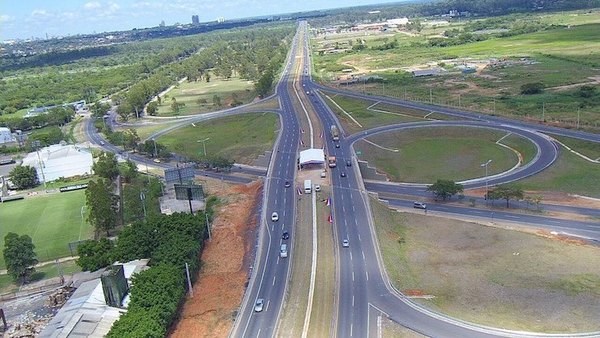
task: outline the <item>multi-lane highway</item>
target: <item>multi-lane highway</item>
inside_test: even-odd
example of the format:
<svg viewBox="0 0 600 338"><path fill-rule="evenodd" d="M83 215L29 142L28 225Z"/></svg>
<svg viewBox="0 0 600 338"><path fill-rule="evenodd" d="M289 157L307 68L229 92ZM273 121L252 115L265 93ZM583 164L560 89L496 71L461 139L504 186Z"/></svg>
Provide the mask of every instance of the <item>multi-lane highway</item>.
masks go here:
<svg viewBox="0 0 600 338"><path fill-rule="evenodd" d="M360 176L352 144L362 138L378 133L409 128L439 127L459 124L473 127L499 129L520 134L533 141L539 153L531 164L488 180L488 184L500 184L535 174L552 164L558 153L557 146L535 130L600 142L600 135L590 134L519 122L496 117L481 116L463 111L384 97L376 97L325 87L311 81L307 25L301 22L276 91L280 104L280 131L266 175L255 263L239 314L231 333L232 337L262 337L285 336L284 332L278 332L278 322L285 299L287 283L290 273L290 258L282 258L279 254L280 245L286 241L290 257L294 254L295 186L285 188L284 181L295 182L300 130L300 124L292 103L291 95L294 79L300 78L300 83L309 94L310 108L316 113L323 130L328 130L331 125L341 126L334 113L327 106L318 91L323 90L358 98L438 112L464 118L461 122L426 122L379 127L356 135L340 135L339 149L330 137L323 137L326 152L340 159L338 167L331 171L332 197L332 210L336 239L350 241L347 248L338 243L335 251L338 256L339 271L336 303L338 307L334 321L335 337L375 337L377 333L377 317L384 314L398 323L428 336L439 337L481 337L494 336L525 337L534 335L522 332L511 332L467 323L430 311L407 300L389 283L380 255L372 221L367 190L391 194L424 195L423 186L402 186L369 182L365 184ZM568 231L575 234L600 239L598 226L591 223L552 221L540 216L522 215L521 221L560 231ZM474 217L493 217L510 220L515 214L502 212L486 215L487 211L453 206L430 205L429 209L435 212L452 212ZM253 111L245 108L191 118L171 128L176 128L199 120ZM89 123L85 131L92 140L113 153L120 150L104 142ZM248 178L205 172L199 172L203 175L245 183ZM167 166L130 153L131 158L138 162L161 167ZM411 206L407 202L390 196L389 203L396 206ZM481 187L484 183L483 179L464 183L467 188ZM256 299L265 299L262 312L253 311ZM237 167L237 171L262 175L264 171ZM281 238L284 231L288 231L292 236L287 241ZM278 221L271 221L271 212L278 212ZM350 166L346 166L346 160L350 160Z"/></svg>

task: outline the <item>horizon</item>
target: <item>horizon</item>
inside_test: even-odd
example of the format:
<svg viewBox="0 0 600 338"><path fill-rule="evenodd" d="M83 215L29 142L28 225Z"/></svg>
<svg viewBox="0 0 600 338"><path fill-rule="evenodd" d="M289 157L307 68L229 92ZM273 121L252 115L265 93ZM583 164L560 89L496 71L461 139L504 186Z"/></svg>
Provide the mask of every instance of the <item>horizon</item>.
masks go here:
<svg viewBox="0 0 600 338"><path fill-rule="evenodd" d="M408 0L355 0L348 2L341 0L332 0L325 2L317 0L308 0L301 3L290 3L271 0L230 0L223 3L216 0L193 1L189 0L178 0L168 3L163 3L157 0L137 0L109 1L70 0L58 3L49 3L43 0L33 0L0 5L0 41L48 39L52 38L142 29L156 27L164 20L166 26L192 23L192 15L198 15L200 22L211 22L221 18L231 20L311 11L405 2Z"/></svg>

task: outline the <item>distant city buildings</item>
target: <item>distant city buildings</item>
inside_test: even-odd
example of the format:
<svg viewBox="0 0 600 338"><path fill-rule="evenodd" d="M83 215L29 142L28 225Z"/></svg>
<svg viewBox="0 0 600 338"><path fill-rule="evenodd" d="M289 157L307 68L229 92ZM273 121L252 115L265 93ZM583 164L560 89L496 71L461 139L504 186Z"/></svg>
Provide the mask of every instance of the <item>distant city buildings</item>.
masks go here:
<svg viewBox="0 0 600 338"><path fill-rule="evenodd" d="M165 27L165 22L166 21L162 20L159 25L159 27Z"/></svg>
<svg viewBox="0 0 600 338"><path fill-rule="evenodd" d="M194 25L198 25L199 23L199 16L197 15L192 15L192 24Z"/></svg>
<svg viewBox="0 0 600 338"><path fill-rule="evenodd" d="M225 18L223 17L218 17L217 20L218 23L222 23L225 22Z"/></svg>

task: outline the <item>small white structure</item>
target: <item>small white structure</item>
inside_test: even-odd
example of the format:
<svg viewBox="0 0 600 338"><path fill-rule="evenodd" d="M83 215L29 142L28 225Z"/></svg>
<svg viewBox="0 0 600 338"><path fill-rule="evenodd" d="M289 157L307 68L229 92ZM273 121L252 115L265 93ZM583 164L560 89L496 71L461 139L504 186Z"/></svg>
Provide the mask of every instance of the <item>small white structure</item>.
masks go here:
<svg viewBox="0 0 600 338"><path fill-rule="evenodd" d="M61 177L70 177L78 175L84 175L92 173L93 160L91 152L87 149L77 145L62 145L58 144L43 148L36 152L29 153L23 160L23 165L28 165L36 168L38 178L40 182L50 182L58 179Z"/></svg>
<svg viewBox="0 0 600 338"><path fill-rule="evenodd" d="M323 149L308 149L300 152L299 164L301 168L302 168L308 165L315 165L320 166L325 164L325 157Z"/></svg>
<svg viewBox="0 0 600 338"><path fill-rule="evenodd" d="M16 140L9 128L1 127L0 128L0 144L15 142Z"/></svg>

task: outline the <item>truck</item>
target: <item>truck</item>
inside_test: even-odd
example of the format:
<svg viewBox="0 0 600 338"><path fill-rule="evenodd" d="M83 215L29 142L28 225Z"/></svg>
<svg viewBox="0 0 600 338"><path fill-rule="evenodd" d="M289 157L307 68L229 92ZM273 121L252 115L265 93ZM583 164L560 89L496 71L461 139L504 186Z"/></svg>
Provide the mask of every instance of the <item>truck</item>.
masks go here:
<svg viewBox="0 0 600 338"><path fill-rule="evenodd" d="M336 167L336 157L334 156L329 156L328 159L328 166L329 168L333 168Z"/></svg>
<svg viewBox="0 0 600 338"><path fill-rule="evenodd" d="M331 135L333 140L336 141L340 140L339 139L339 131L337 127L338 126L332 125L330 128Z"/></svg>
<svg viewBox="0 0 600 338"><path fill-rule="evenodd" d="M304 183L304 193L310 194L312 190L312 184L311 180L305 180Z"/></svg>

